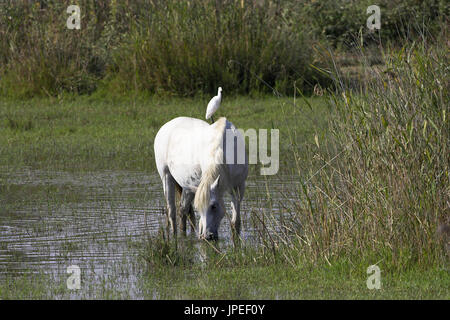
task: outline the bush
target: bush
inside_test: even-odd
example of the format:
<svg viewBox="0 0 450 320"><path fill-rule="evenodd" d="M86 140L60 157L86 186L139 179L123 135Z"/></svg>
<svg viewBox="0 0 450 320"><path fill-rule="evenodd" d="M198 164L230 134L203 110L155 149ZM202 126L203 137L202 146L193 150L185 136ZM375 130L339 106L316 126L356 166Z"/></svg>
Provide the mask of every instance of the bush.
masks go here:
<svg viewBox="0 0 450 320"><path fill-rule="evenodd" d="M326 0L324 1L310 1L305 10L311 18L310 23L315 29L315 33L321 34L335 47L343 46L348 47L355 47L355 39L359 40L363 38L366 44L392 41L403 41L407 39L412 40L423 35L424 27L431 34L439 34L441 28L446 20L449 13L449 6L447 1L439 0L424 1L418 0L381 0L376 3L366 0ZM374 4L379 5L381 12L381 28L379 32L370 31L366 26L366 21L370 15L366 13L367 7Z"/></svg>
<svg viewBox="0 0 450 320"><path fill-rule="evenodd" d="M100 27L98 17L94 15L102 9L92 1L83 1L84 8L88 8L82 20L83 26L80 30L70 30L66 28L66 20L69 15L65 12L70 2L50 1L39 2L15 2L0 6L0 51L0 94L11 96L31 97L37 95L56 95L64 91L79 93L88 93L95 90L97 81L103 77L106 60L105 53L107 46L102 45L98 33Z"/></svg>
<svg viewBox="0 0 450 320"><path fill-rule="evenodd" d="M150 19L137 22L133 25L129 40L116 52L111 74L111 82L121 91L131 90L157 92L174 92L181 95L193 95L200 91L215 92L218 86L224 87L229 92L247 93L253 91L271 91L261 80L263 80L281 92L292 90L292 82L297 81L302 88L303 79L310 80L313 73L309 65L312 60L312 47L307 34L297 28L293 22L297 17L294 11L272 5L265 7L249 4L243 6L237 5L236 1L224 1L220 3L208 1L166 1L154 9Z"/></svg>
<svg viewBox="0 0 450 320"><path fill-rule="evenodd" d="M54 96L64 92L90 93L100 88L108 94L127 94L133 92L165 93L189 96L204 92L215 93L219 85L229 93L271 92L273 87L284 94L292 94L294 85L304 91L311 91L317 83L326 88L330 84L327 78L310 65L321 68L324 64L313 49L318 44L340 46L344 44L353 45L355 36L359 34L366 42L378 43L379 39L385 40L414 39L422 34L411 30L409 21L413 18L420 25L425 24L432 35L445 25L449 6L442 0L422 2L417 0L399 1L383 1L379 4L382 11L382 27L380 32L369 32L366 26L368 1L330 0L325 1L225 0L218 1L140 0L129 2L113 0L81 0L75 1L40 0L36 1L8 1L0 3L0 95L27 97L38 95ZM66 29L67 6L77 3L81 9L81 30Z"/></svg>
<svg viewBox="0 0 450 320"><path fill-rule="evenodd" d="M136 1L130 7L118 2L79 0L82 15L81 30L67 30L66 25L68 1L15 2L0 7L1 34L0 59L2 63L0 84L3 95L29 96L46 94L55 96L61 92L90 93L96 89L100 79L104 88L110 92L127 93L131 90L152 92L168 92L183 95L193 95L201 91L215 92L219 84L232 92L271 91L261 80L282 92L292 91L292 82L297 81L298 87L312 86L314 71L309 66L312 60L312 46L307 33L299 28L299 10L293 10L294 2L282 6L270 1L264 7L248 1L224 1L220 2L204 1Z"/></svg>

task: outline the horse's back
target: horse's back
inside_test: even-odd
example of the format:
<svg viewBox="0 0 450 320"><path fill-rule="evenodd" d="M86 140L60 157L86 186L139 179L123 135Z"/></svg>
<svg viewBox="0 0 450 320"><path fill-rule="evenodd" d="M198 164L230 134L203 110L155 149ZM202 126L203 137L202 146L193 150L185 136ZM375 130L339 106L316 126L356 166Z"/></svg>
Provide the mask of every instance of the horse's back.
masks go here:
<svg viewBox="0 0 450 320"><path fill-rule="evenodd" d="M169 121L162 126L159 130L155 138L155 145L157 142L157 140L165 139L170 132L172 132L177 129L183 128L187 129L195 127L207 127L208 123L202 120L194 118L186 117L178 117Z"/></svg>
<svg viewBox="0 0 450 320"><path fill-rule="evenodd" d="M230 163L226 164L227 170L227 174L230 180L232 189L242 184L247 177L248 171L248 157L245 150L245 141L241 134L232 123L225 118L220 119L211 125L202 120L188 117L178 117L168 122L161 127L155 138L154 146L156 167L162 179L167 169L181 187L190 187L198 183L204 169L205 171L207 161L218 137L226 138L226 130L232 130L238 139L243 141L238 144L233 143L233 153L237 159L237 152L245 152L245 163ZM237 145L244 146L243 150L237 151ZM227 148L227 143L217 145ZM224 156L230 151L225 151Z"/></svg>
<svg viewBox="0 0 450 320"><path fill-rule="evenodd" d="M164 124L159 130L154 141L154 150L157 169L162 179L164 171L168 169L170 155L176 153L182 156L186 156L187 149L189 148L188 144L194 142L191 138L199 135L196 131L201 132L210 125L206 122L199 119L187 117L178 117L171 120Z"/></svg>

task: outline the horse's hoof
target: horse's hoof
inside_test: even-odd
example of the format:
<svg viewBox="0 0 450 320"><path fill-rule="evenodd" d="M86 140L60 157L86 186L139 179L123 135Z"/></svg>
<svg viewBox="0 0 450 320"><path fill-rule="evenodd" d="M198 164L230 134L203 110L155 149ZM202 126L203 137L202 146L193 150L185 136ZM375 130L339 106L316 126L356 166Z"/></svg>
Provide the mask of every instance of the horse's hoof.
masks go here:
<svg viewBox="0 0 450 320"><path fill-rule="evenodd" d="M216 233L208 232L204 238L206 239L204 240L210 241L214 241L218 240L218 234Z"/></svg>

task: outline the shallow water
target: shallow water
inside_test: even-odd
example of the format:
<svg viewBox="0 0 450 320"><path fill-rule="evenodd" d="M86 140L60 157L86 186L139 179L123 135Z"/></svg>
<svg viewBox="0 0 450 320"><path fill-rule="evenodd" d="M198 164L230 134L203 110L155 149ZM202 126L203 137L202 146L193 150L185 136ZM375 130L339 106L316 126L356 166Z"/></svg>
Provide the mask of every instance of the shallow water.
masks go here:
<svg viewBox="0 0 450 320"><path fill-rule="evenodd" d="M142 298L136 278L143 270L142 261L138 259L139 251L138 246L132 244L141 243L149 236L156 235L161 226L167 225L164 210L165 205L159 175L142 172L118 171L103 171L76 173L25 169L18 172L12 172L0 169L0 279L15 275L42 273L50 275L57 284L64 287L67 277L67 266L76 265L81 268L82 284L89 287L89 294L72 291L71 298L83 297L94 298L102 289L102 296L109 296L104 291L110 289L115 292L121 292L120 298ZM298 187L298 183L287 177L267 178L261 177L248 177L246 194L242 207L242 236L245 241L251 242L255 235L249 218L252 210L268 209L268 194L275 200L285 197ZM222 245L230 245L230 236L228 220L224 217L219 233ZM270 210L279 211L276 202L270 205ZM198 241L192 233L187 241ZM229 211L229 197L226 201Z"/></svg>

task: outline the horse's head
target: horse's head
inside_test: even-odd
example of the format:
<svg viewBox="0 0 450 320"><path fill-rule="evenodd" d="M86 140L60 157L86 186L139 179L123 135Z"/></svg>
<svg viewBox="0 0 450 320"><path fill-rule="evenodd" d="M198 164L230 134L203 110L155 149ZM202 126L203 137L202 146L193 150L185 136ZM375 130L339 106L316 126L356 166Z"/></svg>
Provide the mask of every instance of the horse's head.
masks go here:
<svg viewBox="0 0 450 320"><path fill-rule="evenodd" d="M225 208L222 196L222 193L219 187L220 176L211 184L209 192L209 201L205 207L199 212L200 216L199 227L199 234L200 238L208 240L218 240L218 231L220 223L223 218L225 214Z"/></svg>

